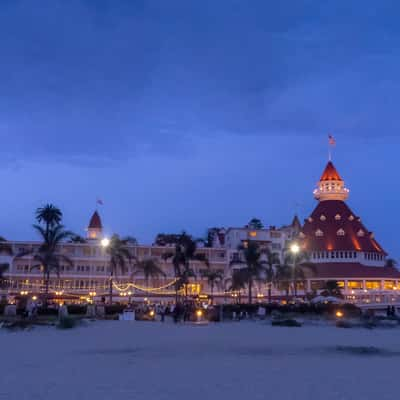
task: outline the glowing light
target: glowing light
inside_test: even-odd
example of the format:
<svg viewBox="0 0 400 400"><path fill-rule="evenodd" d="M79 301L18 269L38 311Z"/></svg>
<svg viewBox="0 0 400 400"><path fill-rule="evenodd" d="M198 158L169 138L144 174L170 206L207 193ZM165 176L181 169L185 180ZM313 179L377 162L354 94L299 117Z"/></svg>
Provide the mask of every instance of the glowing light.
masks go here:
<svg viewBox="0 0 400 400"><path fill-rule="evenodd" d="M150 317L154 317L155 313L154 310L151 310L149 313Z"/></svg>
<svg viewBox="0 0 400 400"><path fill-rule="evenodd" d="M196 315L198 318L202 317L203 313L203 311L199 309L199 310L196 311Z"/></svg>
<svg viewBox="0 0 400 400"><path fill-rule="evenodd" d="M105 248L109 246L110 242L111 241L107 238L103 238L101 241L101 246Z"/></svg>
<svg viewBox="0 0 400 400"><path fill-rule="evenodd" d="M299 253L300 249L300 247L297 243L293 243L290 247L290 251L294 254L295 254Z"/></svg>
<svg viewBox="0 0 400 400"><path fill-rule="evenodd" d="M341 318L343 317L343 313L341 311L337 311L336 313L336 317Z"/></svg>
<svg viewBox="0 0 400 400"><path fill-rule="evenodd" d="M37 296L33 296L32 299L34 301L38 300L37 299Z"/></svg>
<svg viewBox="0 0 400 400"><path fill-rule="evenodd" d="M255 231L250 231L249 234L251 237L256 237L257 236L257 232Z"/></svg>

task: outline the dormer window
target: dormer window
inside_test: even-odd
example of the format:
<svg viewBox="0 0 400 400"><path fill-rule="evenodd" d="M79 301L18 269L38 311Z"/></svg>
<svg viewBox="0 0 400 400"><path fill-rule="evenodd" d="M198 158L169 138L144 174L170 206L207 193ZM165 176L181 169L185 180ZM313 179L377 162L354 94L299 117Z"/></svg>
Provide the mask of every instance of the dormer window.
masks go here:
<svg viewBox="0 0 400 400"><path fill-rule="evenodd" d="M337 232L337 236L345 236L345 231L343 229L339 229Z"/></svg>
<svg viewBox="0 0 400 400"><path fill-rule="evenodd" d="M313 218L311 217L309 217L308 220L311 224L313 222Z"/></svg>
<svg viewBox="0 0 400 400"><path fill-rule="evenodd" d="M352 215L350 215L349 218L350 221L353 221L354 220L354 216Z"/></svg>
<svg viewBox="0 0 400 400"><path fill-rule="evenodd" d="M322 214L320 217L321 222L322 221L325 221L326 219L325 215Z"/></svg>
<svg viewBox="0 0 400 400"><path fill-rule="evenodd" d="M359 237L363 237L365 234L365 232L361 229L357 232L357 236Z"/></svg>
<svg viewBox="0 0 400 400"><path fill-rule="evenodd" d="M318 229L315 233L316 236L318 237L322 237L324 235L322 230Z"/></svg>
<svg viewBox="0 0 400 400"><path fill-rule="evenodd" d="M339 221L340 219L341 221L341 215L340 214L336 214L335 216L335 220Z"/></svg>
<svg viewBox="0 0 400 400"><path fill-rule="evenodd" d="M302 232L300 232L299 235L300 238L304 238L305 236L306 235Z"/></svg>
<svg viewBox="0 0 400 400"><path fill-rule="evenodd" d="M374 239L374 233L372 232L370 232L370 238L373 239Z"/></svg>

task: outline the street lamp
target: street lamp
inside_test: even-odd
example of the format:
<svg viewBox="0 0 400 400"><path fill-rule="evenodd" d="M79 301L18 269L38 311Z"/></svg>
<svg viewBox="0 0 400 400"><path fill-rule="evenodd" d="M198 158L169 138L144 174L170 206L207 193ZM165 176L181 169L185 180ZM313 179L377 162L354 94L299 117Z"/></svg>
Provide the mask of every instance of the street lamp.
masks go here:
<svg viewBox="0 0 400 400"><path fill-rule="evenodd" d="M299 253L300 251L300 247L297 243L293 243L290 247L290 251L295 255Z"/></svg>
<svg viewBox="0 0 400 400"><path fill-rule="evenodd" d="M101 246L105 248L107 248L109 246L110 242L110 240L109 239L105 237L105 239L104 237L101 241Z"/></svg>

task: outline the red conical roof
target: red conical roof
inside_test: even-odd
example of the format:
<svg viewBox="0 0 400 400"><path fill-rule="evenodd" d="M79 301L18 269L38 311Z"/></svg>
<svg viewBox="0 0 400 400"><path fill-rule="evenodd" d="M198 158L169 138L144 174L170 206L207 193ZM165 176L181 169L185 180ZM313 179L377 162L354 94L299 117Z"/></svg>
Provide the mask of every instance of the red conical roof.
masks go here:
<svg viewBox="0 0 400 400"><path fill-rule="evenodd" d="M374 238L372 233L367 230L360 220L343 201L335 200L328 200L319 203L309 218L305 221L301 235L304 241L304 246L307 251L331 251L335 250L346 251L357 251L386 254L382 248Z"/></svg>
<svg viewBox="0 0 400 400"><path fill-rule="evenodd" d="M92 216L89 223L88 229L102 229L102 224L101 219L98 212L96 211L95 211Z"/></svg>
<svg viewBox="0 0 400 400"><path fill-rule="evenodd" d="M329 181L333 180L338 181L342 181L342 179L337 171L335 167L331 161L329 161L320 179L320 181Z"/></svg>

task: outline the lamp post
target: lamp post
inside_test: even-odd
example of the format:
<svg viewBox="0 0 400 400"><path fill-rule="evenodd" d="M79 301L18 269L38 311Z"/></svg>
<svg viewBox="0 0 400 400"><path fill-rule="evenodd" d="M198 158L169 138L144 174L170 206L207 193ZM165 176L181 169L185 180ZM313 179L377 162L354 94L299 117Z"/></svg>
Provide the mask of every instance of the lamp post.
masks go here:
<svg viewBox="0 0 400 400"><path fill-rule="evenodd" d="M296 270L297 264L296 266L297 260L297 256L300 251L300 246L296 243L292 243L291 247L290 245L290 250L293 256L293 277L294 293L294 297L298 296L297 295L297 287Z"/></svg>
<svg viewBox="0 0 400 400"><path fill-rule="evenodd" d="M113 289L112 284L113 286L112 273L113 273L111 270L110 274L109 283L109 299L110 305L112 302L112 293ZM110 239L109 239L105 237L105 238L102 239L100 243L104 250L105 250L109 247L110 243ZM110 267L111 269L111 266Z"/></svg>

